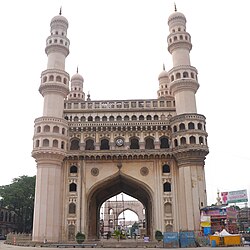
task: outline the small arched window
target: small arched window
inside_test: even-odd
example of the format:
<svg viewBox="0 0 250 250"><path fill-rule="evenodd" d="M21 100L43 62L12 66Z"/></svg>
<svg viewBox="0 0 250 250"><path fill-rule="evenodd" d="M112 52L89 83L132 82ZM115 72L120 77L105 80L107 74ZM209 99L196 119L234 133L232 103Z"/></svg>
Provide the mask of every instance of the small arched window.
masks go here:
<svg viewBox="0 0 250 250"><path fill-rule="evenodd" d="M152 119L151 115L147 115L146 118L146 120L152 120Z"/></svg>
<svg viewBox="0 0 250 250"><path fill-rule="evenodd" d="M103 119L101 120L106 122L107 120L107 116L103 116L102 118Z"/></svg>
<svg viewBox="0 0 250 250"><path fill-rule="evenodd" d="M73 165L70 167L70 173L77 173L78 169L77 166Z"/></svg>
<svg viewBox="0 0 250 250"><path fill-rule="evenodd" d="M165 173L170 173L170 166L168 164L164 164L162 167L162 172Z"/></svg>
<svg viewBox="0 0 250 250"><path fill-rule="evenodd" d="M160 148L169 148L169 141L167 137L164 137L160 138Z"/></svg>
<svg viewBox="0 0 250 250"><path fill-rule="evenodd" d="M54 126L53 129L54 134L55 133L59 133L59 127L58 126Z"/></svg>
<svg viewBox="0 0 250 250"><path fill-rule="evenodd" d="M49 76L49 81L54 81L54 76L52 75Z"/></svg>
<svg viewBox="0 0 250 250"><path fill-rule="evenodd" d="M40 133L41 131L41 126L38 126L37 129L37 133Z"/></svg>
<svg viewBox="0 0 250 250"><path fill-rule="evenodd" d="M49 145L49 140L48 139L44 139L43 142L42 146L44 147L48 147Z"/></svg>
<svg viewBox="0 0 250 250"><path fill-rule="evenodd" d="M58 82L62 82L62 80L61 76L56 76L56 81Z"/></svg>
<svg viewBox="0 0 250 250"><path fill-rule="evenodd" d="M137 120L137 118L134 114L132 117L132 120Z"/></svg>
<svg viewBox="0 0 250 250"><path fill-rule="evenodd" d="M174 125L173 130L173 132L177 132L177 127L178 126Z"/></svg>
<svg viewBox="0 0 250 250"><path fill-rule="evenodd" d="M174 81L174 75L171 75L171 82Z"/></svg>
<svg viewBox="0 0 250 250"><path fill-rule="evenodd" d="M176 138L174 141L174 146L177 147L178 145L178 140Z"/></svg>
<svg viewBox="0 0 250 250"><path fill-rule="evenodd" d="M98 116L96 116L95 119L96 122L99 122L100 121L100 117Z"/></svg>
<svg viewBox="0 0 250 250"><path fill-rule="evenodd" d="M62 128L62 133L64 136L65 132L65 128Z"/></svg>
<svg viewBox="0 0 250 250"><path fill-rule="evenodd" d="M114 121L114 116L110 116L109 119L109 121ZM103 119L102 118L102 120L103 120Z"/></svg>
<svg viewBox="0 0 250 250"><path fill-rule="evenodd" d="M86 120L85 116L82 116L80 120L82 121L80 122L85 122Z"/></svg>
<svg viewBox="0 0 250 250"><path fill-rule="evenodd" d="M129 121L129 116L127 115L125 116L124 117L124 121Z"/></svg>
<svg viewBox="0 0 250 250"><path fill-rule="evenodd" d="M201 130L202 130L202 124L200 123L198 123L198 129Z"/></svg>
<svg viewBox="0 0 250 250"><path fill-rule="evenodd" d="M181 74L178 72L176 75L176 79L180 79L181 78Z"/></svg>
<svg viewBox="0 0 250 250"><path fill-rule="evenodd" d="M166 183L165 182L163 186L164 192L171 192L171 183L167 182Z"/></svg>
<svg viewBox="0 0 250 250"><path fill-rule="evenodd" d="M47 76L44 76L43 79L43 83L47 82Z"/></svg>
<svg viewBox="0 0 250 250"><path fill-rule="evenodd" d="M179 130L185 130L185 125L186 124L183 123L179 124Z"/></svg>
<svg viewBox="0 0 250 250"><path fill-rule="evenodd" d="M144 116L142 115L140 115L139 118L139 120L144 120Z"/></svg>
<svg viewBox="0 0 250 250"><path fill-rule="evenodd" d="M196 140L195 136L192 136L189 138L190 144L196 144Z"/></svg>
<svg viewBox="0 0 250 250"><path fill-rule="evenodd" d="M73 122L78 122L79 120L77 116L75 116L73 120L75 121Z"/></svg>
<svg viewBox="0 0 250 250"><path fill-rule="evenodd" d="M93 121L93 117L91 116L89 116L88 119L88 121Z"/></svg>
<svg viewBox="0 0 250 250"><path fill-rule="evenodd" d="M159 116L158 115L154 115L154 120L159 120Z"/></svg>
<svg viewBox="0 0 250 250"><path fill-rule="evenodd" d="M184 71L186 72L183 72L183 78L188 78L188 72Z"/></svg>
<svg viewBox="0 0 250 250"><path fill-rule="evenodd" d="M121 121L122 119L122 117L118 115L116 119L117 121Z"/></svg>
<svg viewBox="0 0 250 250"><path fill-rule="evenodd" d="M53 147L54 147L58 148L58 140L53 140Z"/></svg>
<svg viewBox="0 0 250 250"><path fill-rule="evenodd" d="M67 79L65 77L63 80L64 85L65 84L67 84Z"/></svg>
<svg viewBox="0 0 250 250"><path fill-rule="evenodd" d="M199 139L199 144L203 145L204 143L204 141L203 137L200 136Z"/></svg>
<svg viewBox="0 0 250 250"><path fill-rule="evenodd" d="M194 78L194 73L192 71L190 74L192 79L193 78L194 80L195 76Z"/></svg>
<svg viewBox="0 0 250 250"><path fill-rule="evenodd" d="M75 183L71 183L69 186L69 192L76 192L77 190L77 185Z"/></svg>
<svg viewBox="0 0 250 250"><path fill-rule="evenodd" d="M39 139L38 141L37 139L36 142L35 147L39 147L40 143Z"/></svg>
<svg viewBox="0 0 250 250"><path fill-rule="evenodd" d="M185 145L186 143L186 138L185 137L181 137L180 140L181 145Z"/></svg>
<svg viewBox="0 0 250 250"><path fill-rule="evenodd" d="M189 122L188 125L188 129L195 129L194 123L193 122Z"/></svg>
<svg viewBox="0 0 250 250"><path fill-rule="evenodd" d="M50 132L50 126L49 125L45 125L44 128L44 132Z"/></svg>
<svg viewBox="0 0 250 250"><path fill-rule="evenodd" d="M76 204L72 202L69 204L69 214L75 214L76 212Z"/></svg>

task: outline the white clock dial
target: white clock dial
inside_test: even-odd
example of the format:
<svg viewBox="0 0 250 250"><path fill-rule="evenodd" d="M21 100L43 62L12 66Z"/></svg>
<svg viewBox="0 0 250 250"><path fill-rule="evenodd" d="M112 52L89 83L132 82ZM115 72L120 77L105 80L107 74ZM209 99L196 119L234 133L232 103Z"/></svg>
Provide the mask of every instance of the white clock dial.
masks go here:
<svg viewBox="0 0 250 250"><path fill-rule="evenodd" d="M116 145L120 147L121 146L122 146L124 142L123 139L119 138L116 140Z"/></svg>

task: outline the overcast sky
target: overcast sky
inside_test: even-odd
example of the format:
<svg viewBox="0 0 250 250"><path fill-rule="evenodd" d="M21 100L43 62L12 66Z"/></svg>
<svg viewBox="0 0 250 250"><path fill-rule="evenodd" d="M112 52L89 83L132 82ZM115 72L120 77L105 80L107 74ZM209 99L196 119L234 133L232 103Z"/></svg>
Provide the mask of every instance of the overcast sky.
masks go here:
<svg viewBox="0 0 250 250"><path fill-rule="evenodd" d="M34 119L42 115L43 99L39 93L40 75L47 65L47 57L44 51L46 38L50 35L50 22L62 5L62 13L69 21L68 37L70 41L70 54L66 61L66 71L72 76L76 71L77 65L84 78L84 90L87 95L89 91L92 100L115 99L144 99L157 97L158 77L164 63L168 71L172 66L172 59L167 50L168 17L174 10L174 0L62 0L58 1L44 0L1 1L0 9L1 37L0 41L1 51L0 57L1 67L1 96L0 100L1 122L1 160L0 185L10 184L12 179L24 175L32 176L36 174L36 162L31 156ZM196 95L198 113L206 115L207 121L208 142L210 152L206 160L206 176L208 204L215 203L217 191L231 191L245 189L250 193L250 159L249 148L250 134L248 130L249 120L249 61L250 55L249 12L250 0L227 1L175 0L178 11L184 13L187 19L187 31L191 34L193 47L190 55L192 66L197 67L200 87Z"/></svg>

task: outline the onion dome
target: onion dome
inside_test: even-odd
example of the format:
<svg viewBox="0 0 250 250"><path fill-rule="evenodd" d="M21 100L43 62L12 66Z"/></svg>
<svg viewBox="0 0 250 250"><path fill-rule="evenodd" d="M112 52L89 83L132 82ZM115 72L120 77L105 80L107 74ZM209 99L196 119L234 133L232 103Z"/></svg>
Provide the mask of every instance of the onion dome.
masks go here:
<svg viewBox="0 0 250 250"><path fill-rule="evenodd" d="M165 69L165 65L163 63L163 71L159 74L158 79L159 80L162 78L168 78L169 77L168 73Z"/></svg>
<svg viewBox="0 0 250 250"><path fill-rule="evenodd" d="M67 29L69 24L68 21L65 17L61 15L62 13L62 8L60 8L60 10L59 15L56 16L51 19L51 24L50 22L51 27L58 24L62 24L64 27L65 28Z"/></svg>
<svg viewBox="0 0 250 250"><path fill-rule="evenodd" d="M158 79L159 80L162 78L168 78L169 76L167 71L164 70L159 74Z"/></svg>
<svg viewBox="0 0 250 250"><path fill-rule="evenodd" d="M173 13L169 16L168 20L168 24L173 21L176 20L183 20L184 22L185 23L186 23L186 19L185 15L180 12L177 12L177 11Z"/></svg>
<svg viewBox="0 0 250 250"><path fill-rule="evenodd" d="M83 82L84 80L82 76L83 75L81 75L78 73L74 74L71 78L71 82L74 81L78 81L76 80Z"/></svg>

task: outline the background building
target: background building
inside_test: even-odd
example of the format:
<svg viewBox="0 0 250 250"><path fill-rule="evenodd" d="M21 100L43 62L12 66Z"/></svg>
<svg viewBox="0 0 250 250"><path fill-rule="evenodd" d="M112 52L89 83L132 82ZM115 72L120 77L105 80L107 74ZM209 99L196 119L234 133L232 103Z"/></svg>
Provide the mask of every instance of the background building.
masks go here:
<svg viewBox="0 0 250 250"><path fill-rule="evenodd" d="M182 13L175 11L168 19L169 30L168 43L168 50L172 56L173 66L168 72L164 69L158 76L159 84L156 99L120 100L91 100L90 95L85 96L83 77L77 72L71 78L65 70L65 60L69 53L70 42L67 36L68 20L60 14L51 19L50 34L46 41L45 51L48 57L47 68L41 74L41 82L39 90L44 99L43 116L35 120L32 156L37 160L37 175L33 233L33 241L72 241L77 231L83 231L89 239L100 238L100 210L103 203L110 198L122 192L135 198L142 203L145 210L145 234L153 238L155 230L168 231L200 231L200 208L205 207L207 202L205 184L204 163L208 150L205 116L197 113L195 95L199 87L197 69L191 65L189 53L192 47L191 36L186 30L186 18ZM117 78L118 90L127 86L120 86Z"/></svg>

